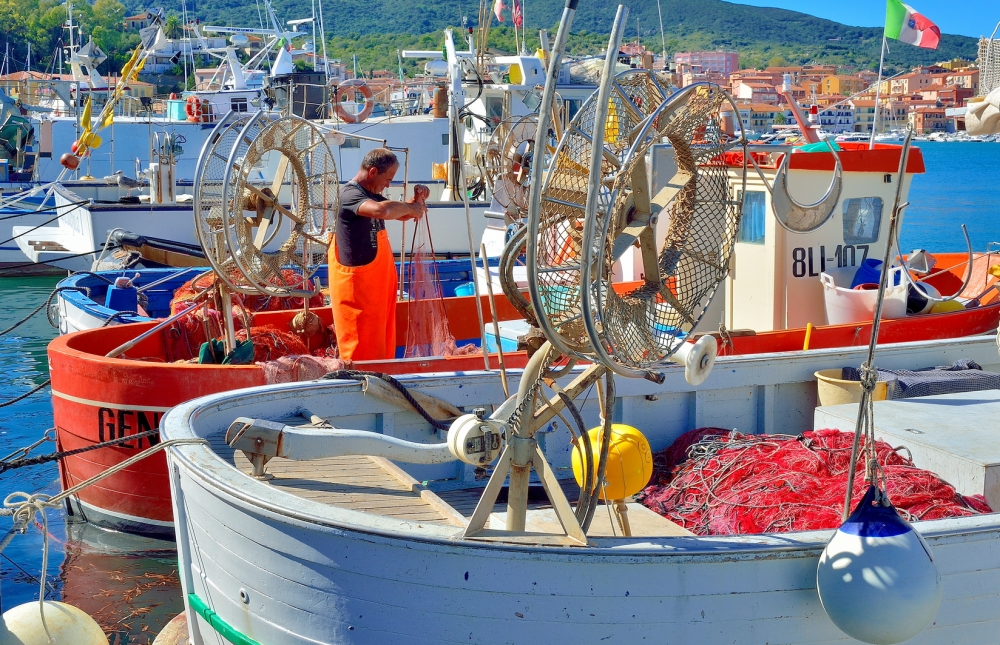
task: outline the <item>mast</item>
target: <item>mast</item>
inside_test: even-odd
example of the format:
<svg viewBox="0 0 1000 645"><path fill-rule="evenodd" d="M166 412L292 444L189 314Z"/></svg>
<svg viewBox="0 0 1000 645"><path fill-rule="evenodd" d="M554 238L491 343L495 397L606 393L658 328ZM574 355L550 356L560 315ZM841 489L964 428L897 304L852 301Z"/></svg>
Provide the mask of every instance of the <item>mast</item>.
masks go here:
<svg viewBox="0 0 1000 645"><path fill-rule="evenodd" d="M664 67L666 72L667 62L666 56L665 37L663 25L662 10L661 8L660 1L661 0L657 0L657 4L659 17L659 23L661 35L661 39L662 53L664 61Z"/></svg>
<svg viewBox="0 0 1000 645"><path fill-rule="evenodd" d="M327 56L327 48L325 36L325 28L323 18L323 13L322 0L318 0L318 8L319 12L318 16L319 20L319 28L322 46L322 51L324 62L323 68L324 70L325 84L329 86L329 62Z"/></svg>

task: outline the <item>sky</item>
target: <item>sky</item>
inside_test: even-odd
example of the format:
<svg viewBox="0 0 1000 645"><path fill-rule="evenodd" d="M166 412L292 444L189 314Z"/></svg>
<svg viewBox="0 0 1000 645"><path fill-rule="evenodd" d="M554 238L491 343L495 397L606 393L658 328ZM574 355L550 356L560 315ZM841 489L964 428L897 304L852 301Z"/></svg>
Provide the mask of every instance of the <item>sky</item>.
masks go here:
<svg viewBox="0 0 1000 645"><path fill-rule="evenodd" d="M909 5L939 26L943 33L963 35L973 37L990 36L1000 19L1000 0L959 0L945 3L938 0L904 0ZM739 4L781 8L797 11L849 25L870 27L883 25L885 13L885 0L838 0L834 2L827 0L726 0Z"/></svg>

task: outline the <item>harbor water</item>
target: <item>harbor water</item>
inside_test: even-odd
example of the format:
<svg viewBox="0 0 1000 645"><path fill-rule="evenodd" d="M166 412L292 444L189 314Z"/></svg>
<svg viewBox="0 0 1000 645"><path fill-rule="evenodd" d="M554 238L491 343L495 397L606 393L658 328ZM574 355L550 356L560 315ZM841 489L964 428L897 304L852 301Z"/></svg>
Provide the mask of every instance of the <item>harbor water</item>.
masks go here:
<svg viewBox="0 0 1000 645"><path fill-rule="evenodd" d="M88 525L68 521L60 508L47 513L48 570L45 576L46 598L63 599L85 610L102 625L112 644L149 643L170 618L182 610L174 544L108 532ZM913 182L901 237L903 251L920 248L945 252L960 252L966 249L959 225L966 224L975 250L984 251L990 242L1000 242L1000 143L921 143L928 172ZM47 378L46 343L56 335L42 311L20 327L0 337L0 404L20 395L43 383ZM42 570L43 524L40 516L25 535L16 536L0 556L0 600L3 610L37 598ZM20 401L0 408L0 458L39 439L53 423L48 387ZM25 317L48 297L59 278L0 278L0 331ZM59 490L58 465L51 463L0 473L0 498L15 492L56 494ZM33 450L32 456L55 451L55 444L47 441ZM0 518L0 536L10 527L10 518Z"/></svg>

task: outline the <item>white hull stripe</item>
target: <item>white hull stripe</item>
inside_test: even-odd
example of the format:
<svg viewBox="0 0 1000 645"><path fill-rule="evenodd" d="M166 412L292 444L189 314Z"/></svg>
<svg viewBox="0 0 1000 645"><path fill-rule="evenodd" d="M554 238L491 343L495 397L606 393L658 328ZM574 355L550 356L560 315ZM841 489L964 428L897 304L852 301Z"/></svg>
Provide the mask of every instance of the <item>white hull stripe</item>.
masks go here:
<svg viewBox="0 0 1000 645"><path fill-rule="evenodd" d="M174 524L172 521L164 521L129 515L94 506L85 502L74 496L75 502L81 506L85 513L90 509L90 513L101 514L121 520L137 524L145 524L153 526L168 528L173 528Z"/></svg>
<svg viewBox="0 0 1000 645"><path fill-rule="evenodd" d="M168 412L172 407L132 405L133 404L121 404L97 401L65 394L52 389L52 395L70 401L95 407L122 410L150 412Z"/></svg>

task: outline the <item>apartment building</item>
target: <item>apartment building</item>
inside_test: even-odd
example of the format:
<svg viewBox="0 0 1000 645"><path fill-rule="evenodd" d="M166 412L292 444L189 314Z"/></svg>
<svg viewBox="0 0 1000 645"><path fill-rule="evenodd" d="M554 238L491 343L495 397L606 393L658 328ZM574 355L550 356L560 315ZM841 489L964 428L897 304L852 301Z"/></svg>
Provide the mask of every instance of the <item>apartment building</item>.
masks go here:
<svg viewBox="0 0 1000 645"><path fill-rule="evenodd" d="M947 119L945 109L937 107L918 107L909 113L908 121L912 129L918 133L945 132L947 129Z"/></svg>
<svg viewBox="0 0 1000 645"><path fill-rule="evenodd" d="M863 79L856 76L840 75L830 75L825 77L820 81L818 89L822 94L844 96L849 96L862 91L867 87L867 83Z"/></svg>
<svg viewBox="0 0 1000 645"><path fill-rule="evenodd" d="M674 54L674 61L678 75L697 67L703 73L713 72L727 76L738 70L739 66L739 56L738 52L722 51L699 51L695 52L678 52Z"/></svg>

